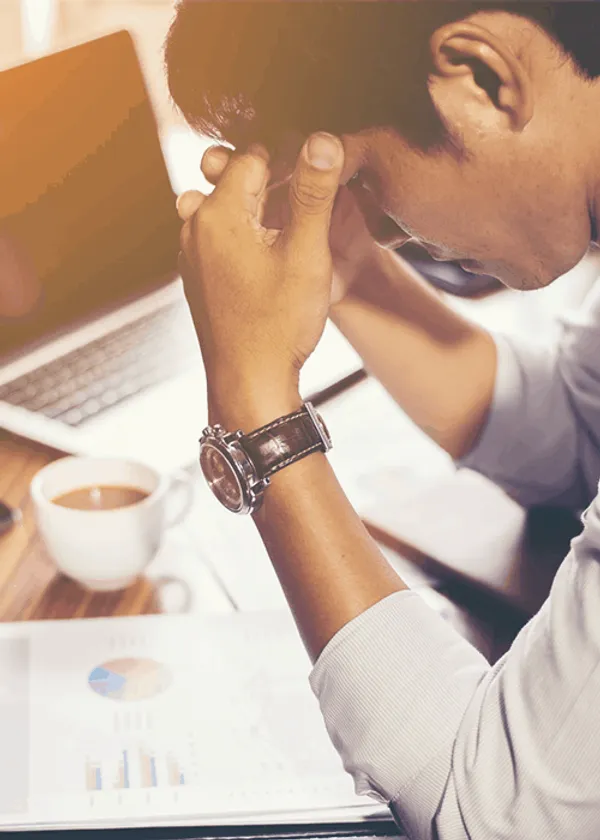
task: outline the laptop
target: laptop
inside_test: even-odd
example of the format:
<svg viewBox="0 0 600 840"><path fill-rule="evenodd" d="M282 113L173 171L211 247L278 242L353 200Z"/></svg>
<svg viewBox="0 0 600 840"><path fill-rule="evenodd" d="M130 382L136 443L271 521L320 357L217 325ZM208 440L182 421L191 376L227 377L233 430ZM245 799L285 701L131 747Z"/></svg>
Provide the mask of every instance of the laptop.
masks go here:
<svg viewBox="0 0 600 840"><path fill-rule="evenodd" d="M123 31L0 72L0 285L22 293L15 309L0 320L0 427L68 452L138 456L167 469L193 461L206 412L203 373L197 341L176 272L180 223L152 109L131 36Z"/></svg>
<svg viewBox="0 0 600 840"><path fill-rule="evenodd" d="M0 428L68 452L136 457L164 470L193 463L197 459L198 438L207 418L205 379L197 340L176 269L180 224L175 208L175 199L152 108L131 35L121 31L0 72L0 311ZM312 386L324 384L323 358L313 362ZM356 355L341 361L342 374L356 367ZM335 362L325 378L332 382L340 366ZM2 305L12 289L14 309Z"/></svg>

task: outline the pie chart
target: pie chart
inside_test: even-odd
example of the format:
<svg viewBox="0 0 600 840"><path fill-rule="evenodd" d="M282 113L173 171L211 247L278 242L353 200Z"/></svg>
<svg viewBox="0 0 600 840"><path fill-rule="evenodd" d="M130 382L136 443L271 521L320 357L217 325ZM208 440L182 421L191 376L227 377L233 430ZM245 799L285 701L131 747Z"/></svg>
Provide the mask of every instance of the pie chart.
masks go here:
<svg viewBox="0 0 600 840"><path fill-rule="evenodd" d="M88 684L93 691L102 697L118 701L128 702L149 699L158 695L168 688L172 681L172 675L168 668L162 664L154 660L146 658L123 658L109 661L94 668L89 675Z"/></svg>

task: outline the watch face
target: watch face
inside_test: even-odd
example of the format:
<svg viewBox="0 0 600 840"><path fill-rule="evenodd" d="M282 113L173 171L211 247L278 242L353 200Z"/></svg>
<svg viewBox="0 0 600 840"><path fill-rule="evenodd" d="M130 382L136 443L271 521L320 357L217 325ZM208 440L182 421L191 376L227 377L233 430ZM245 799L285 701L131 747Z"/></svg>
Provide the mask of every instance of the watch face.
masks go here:
<svg viewBox="0 0 600 840"><path fill-rule="evenodd" d="M244 502L243 491L237 475L225 456L214 446L210 444L204 444L201 449L200 456L200 463L202 471L212 491L217 498L227 509L236 512L242 509Z"/></svg>

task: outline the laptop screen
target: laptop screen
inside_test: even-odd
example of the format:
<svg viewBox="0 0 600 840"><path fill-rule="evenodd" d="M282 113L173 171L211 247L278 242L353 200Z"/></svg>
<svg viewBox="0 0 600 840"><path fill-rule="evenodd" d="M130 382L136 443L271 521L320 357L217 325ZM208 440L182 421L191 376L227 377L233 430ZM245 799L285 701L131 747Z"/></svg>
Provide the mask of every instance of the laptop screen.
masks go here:
<svg viewBox="0 0 600 840"><path fill-rule="evenodd" d="M0 355L11 353L152 289L175 272L180 224L175 210L174 197L161 150L155 120L131 37L124 31L0 72Z"/></svg>

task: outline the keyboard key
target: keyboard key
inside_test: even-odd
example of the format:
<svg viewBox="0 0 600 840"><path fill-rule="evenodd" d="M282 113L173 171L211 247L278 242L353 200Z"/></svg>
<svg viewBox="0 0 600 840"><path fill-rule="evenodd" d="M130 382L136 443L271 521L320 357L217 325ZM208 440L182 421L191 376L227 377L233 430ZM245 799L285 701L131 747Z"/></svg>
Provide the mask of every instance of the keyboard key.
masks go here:
<svg viewBox="0 0 600 840"><path fill-rule="evenodd" d="M84 418L84 414L78 409L72 409L60 418L62 421L71 426L76 426L80 424Z"/></svg>
<svg viewBox="0 0 600 840"><path fill-rule="evenodd" d="M92 383L86 387L86 394L91 397L97 397L104 391L105 387L105 383L101 380Z"/></svg>
<svg viewBox="0 0 600 840"><path fill-rule="evenodd" d="M52 419L58 418L60 415L65 413L72 408L76 407L77 403L77 398L72 396L70 398L64 399L46 406L42 409L42 413L46 416Z"/></svg>
<svg viewBox="0 0 600 840"><path fill-rule="evenodd" d="M49 393L42 393L32 400L27 403L25 407L34 412L39 411L47 405L49 405L53 400L53 393L51 392Z"/></svg>
<svg viewBox="0 0 600 840"><path fill-rule="evenodd" d="M119 401L119 396L118 392L113 389L109 389L104 392L100 397L100 401L104 407L108 407L115 404Z"/></svg>
<svg viewBox="0 0 600 840"><path fill-rule="evenodd" d="M35 397L38 393L38 389L35 384L29 384L24 388L23 393L23 399L31 399Z"/></svg>
<svg viewBox="0 0 600 840"><path fill-rule="evenodd" d="M102 407L101 403L96 399L90 399L83 404L80 409L81 413L86 417L90 417L96 415L101 411Z"/></svg>

